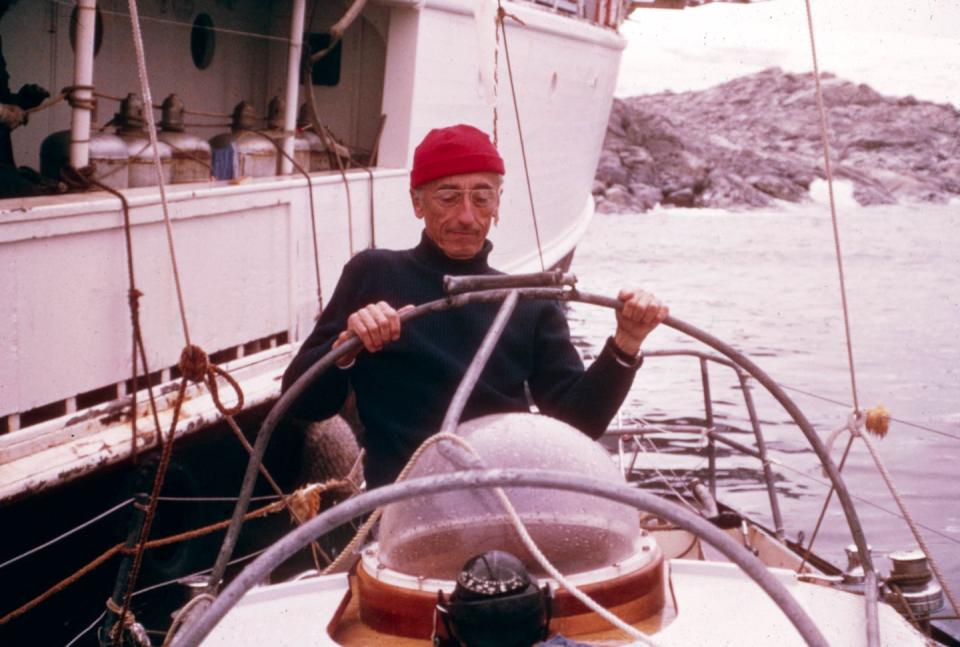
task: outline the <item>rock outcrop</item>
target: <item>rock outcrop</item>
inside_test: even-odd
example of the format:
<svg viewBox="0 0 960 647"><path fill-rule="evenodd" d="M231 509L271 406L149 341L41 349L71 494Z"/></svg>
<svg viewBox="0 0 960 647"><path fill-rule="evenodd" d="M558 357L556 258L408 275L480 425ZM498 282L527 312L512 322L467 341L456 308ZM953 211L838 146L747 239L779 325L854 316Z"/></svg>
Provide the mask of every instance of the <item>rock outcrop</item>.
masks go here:
<svg viewBox="0 0 960 647"><path fill-rule="evenodd" d="M774 67L703 91L639 96L615 101L593 189L600 212L631 212L647 210L658 203L690 207L746 208L767 206L776 200L798 202L807 199L811 182L825 176L813 74L788 74ZM862 205L889 204L901 201L943 203L960 195L960 112L953 106L920 101L910 96L899 98L885 97L864 84L854 84L826 74L821 76L826 107L834 178L852 181L855 199Z"/></svg>

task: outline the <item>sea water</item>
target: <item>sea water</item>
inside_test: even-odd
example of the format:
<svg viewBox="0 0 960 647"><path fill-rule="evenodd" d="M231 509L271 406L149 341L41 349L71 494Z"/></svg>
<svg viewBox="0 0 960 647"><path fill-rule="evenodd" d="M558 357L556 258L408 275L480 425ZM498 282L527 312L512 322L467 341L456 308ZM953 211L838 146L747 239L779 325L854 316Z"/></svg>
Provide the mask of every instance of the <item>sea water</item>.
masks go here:
<svg viewBox="0 0 960 647"><path fill-rule="evenodd" d="M652 291L671 307L671 315L707 331L745 353L787 390L823 438L847 420L852 399L837 268L829 208L821 202L757 211L659 209L643 214L597 215L576 252L573 268L583 290L613 295L620 285L636 285ZM874 442L954 591L960 590L960 471L956 467L960 449L960 204L858 207L840 187L839 230L846 282L857 391L862 409L883 403L895 419L886 438ZM786 413L755 384L753 389L767 442L788 537L810 536L828 489L815 455ZM698 362L691 358L649 358L641 370L624 409L623 422L695 420L705 418ZM862 442L857 442L843 472L881 572L890 571L886 553L916 544ZM759 461L719 448L720 499L769 524L771 519ZM750 445L753 439L738 383L731 372L715 364L710 367L716 422L736 428L731 438ZM670 476L706 478L706 449L689 434L660 434L655 440ZM579 304L570 308L571 327L588 358L596 354L614 327L611 311ZM835 496L814 549L843 566L843 546L851 543ZM651 334L645 349L705 348L668 328ZM837 462L848 437L839 438L832 455Z"/></svg>

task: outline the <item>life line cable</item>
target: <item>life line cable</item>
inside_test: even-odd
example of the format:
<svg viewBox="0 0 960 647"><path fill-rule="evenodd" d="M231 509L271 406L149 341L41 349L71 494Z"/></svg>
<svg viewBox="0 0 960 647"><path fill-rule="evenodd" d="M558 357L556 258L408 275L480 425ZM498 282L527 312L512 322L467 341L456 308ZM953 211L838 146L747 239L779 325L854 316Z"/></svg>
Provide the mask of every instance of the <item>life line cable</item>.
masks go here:
<svg viewBox="0 0 960 647"><path fill-rule="evenodd" d="M867 420L861 411L858 397L852 339L843 265L843 259L837 220L829 146L827 117L819 69L812 13L811 0L805 0L806 13L816 91L816 101L819 115L825 171L827 177L832 226L844 320L845 337L853 403L853 411L849 425L852 440L855 435L863 440L879 473L900 509L914 537L930 563L931 569L937 578L956 615L960 615L960 606L933 556L930 552L919 528L913 520L888 471L868 435L860 432ZM880 637L871 635L871 631L877 631L868 609L868 641ZM827 500L827 505L833 492L832 487ZM860 556L867 559L865 563L869 563L869 556Z"/></svg>

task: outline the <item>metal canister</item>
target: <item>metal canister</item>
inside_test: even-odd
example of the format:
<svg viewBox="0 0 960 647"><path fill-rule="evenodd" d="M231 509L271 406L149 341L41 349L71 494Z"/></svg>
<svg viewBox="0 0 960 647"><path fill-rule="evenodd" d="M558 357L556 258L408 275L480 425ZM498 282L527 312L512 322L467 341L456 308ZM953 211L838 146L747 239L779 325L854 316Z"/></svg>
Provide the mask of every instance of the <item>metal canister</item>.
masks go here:
<svg viewBox="0 0 960 647"><path fill-rule="evenodd" d="M283 147L284 132L283 128L284 124L285 101L278 96L274 96L268 104L267 125L266 134L276 141L279 146ZM294 152L293 157L297 165L306 171L310 171L310 144L297 134L294 140ZM282 157L279 153L277 173L280 173Z"/></svg>
<svg viewBox="0 0 960 647"><path fill-rule="evenodd" d="M128 164L128 187L154 186L158 184L157 176L154 164L154 150L144 126L144 105L136 93L130 93L121 101L120 111L114 118L117 125L116 135L126 142L129 157ZM167 144L157 141L157 151L160 159L162 176L164 184L171 184L173 167L172 149Z"/></svg>
<svg viewBox="0 0 960 647"><path fill-rule="evenodd" d="M943 607L943 591L941 585L934 579L928 563L928 558L922 550L913 549L892 552L888 556L893 566L887 582L889 590L885 597L887 601L905 615L914 617L922 622Z"/></svg>
<svg viewBox="0 0 960 647"><path fill-rule="evenodd" d="M218 179L230 179L243 176L266 177L276 175L278 153L273 144L254 130L256 118L251 104L244 100L236 105L233 112L230 132L217 135L209 140L213 158L213 175Z"/></svg>
<svg viewBox="0 0 960 647"><path fill-rule="evenodd" d="M157 137L172 148L172 183L179 183L209 181L211 177L211 146L204 138L185 132L184 116L184 104L176 94L171 94L162 103L161 131Z"/></svg>
<svg viewBox="0 0 960 647"><path fill-rule="evenodd" d="M309 172L328 170L332 168L330 157L326 146L322 138L316 133L309 129L312 125L309 116L309 110L307 104L305 103L301 105L298 113L297 126L299 133L298 137L302 138L309 146Z"/></svg>
<svg viewBox="0 0 960 647"><path fill-rule="evenodd" d="M128 173L127 164L129 156L126 143L114 134L91 132L89 147L89 161L95 170L94 178L111 188L120 189L128 187ZM40 173L45 177L56 180L61 180L61 169L69 165L70 130L63 130L51 134L44 139L40 148Z"/></svg>

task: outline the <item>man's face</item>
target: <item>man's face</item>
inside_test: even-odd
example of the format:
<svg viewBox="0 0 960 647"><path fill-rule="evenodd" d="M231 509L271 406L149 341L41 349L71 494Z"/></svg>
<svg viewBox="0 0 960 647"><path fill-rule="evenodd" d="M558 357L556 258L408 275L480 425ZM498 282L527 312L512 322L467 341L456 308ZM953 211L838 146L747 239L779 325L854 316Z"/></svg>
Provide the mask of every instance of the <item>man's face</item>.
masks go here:
<svg viewBox="0 0 960 647"><path fill-rule="evenodd" d="M501 177L495 173L469 173L440 178L411 191L416 217L424 219L426 233L447 256L456 259L467 259L476 255L482 248L492 221L496 219L498 211Z"/></svg>

